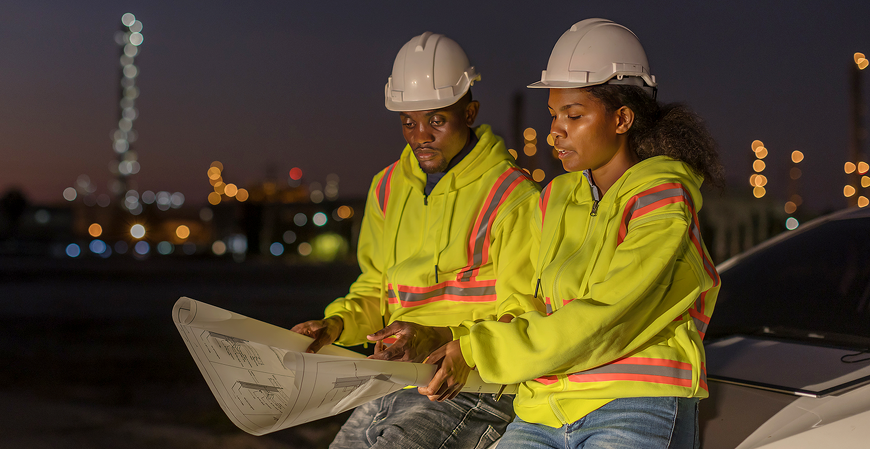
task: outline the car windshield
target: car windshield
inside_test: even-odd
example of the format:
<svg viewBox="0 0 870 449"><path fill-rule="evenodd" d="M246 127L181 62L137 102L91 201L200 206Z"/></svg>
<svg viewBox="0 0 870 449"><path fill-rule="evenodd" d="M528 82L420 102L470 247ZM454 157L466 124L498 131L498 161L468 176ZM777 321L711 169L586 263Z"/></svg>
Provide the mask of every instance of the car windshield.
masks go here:
<svg viewBox="0 0 870 449"><path fill-rule="evenodd" d="M715 335L739 331L744 332L765 327L805 330L826 337L834 334L870 338L870 217L864 217L831 221L793 236L746 257L721 273L722 286L708 332Z"/></svg>

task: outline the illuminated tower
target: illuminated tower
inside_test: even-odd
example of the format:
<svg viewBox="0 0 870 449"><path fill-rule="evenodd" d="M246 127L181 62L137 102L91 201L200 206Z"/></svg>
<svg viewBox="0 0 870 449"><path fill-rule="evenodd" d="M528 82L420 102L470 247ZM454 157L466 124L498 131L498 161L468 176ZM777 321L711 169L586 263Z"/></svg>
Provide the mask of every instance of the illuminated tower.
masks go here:
<svg viewBox="0 0 870 449"><path fill-rule="evenodd" d="M132 149L132 145L137 139L137 134L133 127L134 122L138 116L138 111L135 106L140 92L135 82L140 70L135 64L135 59L139 52L139 46L143 43L142 22L136 19L132 13L125 13L121 19L121 30L115 34L115 40L120 48L120 78L119 113L120 117L116 130L112 132L113 148L117 158L110 163L109 168L116 178L111 189L116 198L121 199L125 198L128 191L128 176L138 173L140 166L137 160L137 154ZM138 196L135 207L126 207L132 211L138 208ZM122 204L126 205L126 201L118 201Z"/></svg>

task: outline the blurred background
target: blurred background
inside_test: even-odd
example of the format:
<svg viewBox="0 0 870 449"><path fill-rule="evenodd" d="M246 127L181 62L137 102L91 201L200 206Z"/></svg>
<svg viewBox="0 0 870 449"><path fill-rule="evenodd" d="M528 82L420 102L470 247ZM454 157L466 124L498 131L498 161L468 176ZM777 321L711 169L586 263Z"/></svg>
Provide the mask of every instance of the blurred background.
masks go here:
<svg viewBox="0 0 870 449"><path fill-rule="evenodd" d="M284 327L315 317L356 278L355 246L371 177L398 157L404 144L397 115L383 108L383 93L396 53L408 39L425 31L445 34L461 44L483 77L472 89L482 108L477 122L490 124L526 170L543 185L563 171L546 138L549 124L545 91L524 88L540 78L554 43L576 20L605 17L631 28L644 44L664 102L685 102L704 118L719 143L729 182L723 191L707 191L701 212L702 232L716 263L828 211L870 205L867 116L870 3L866 2L609 2L420 2L147 2L103 1L55 2L7 0L0 7L0 318L1 442L22 447L326 447L343 416L257 438L237 430L218 407L168 316L175 299L184 295Z"/></svg>

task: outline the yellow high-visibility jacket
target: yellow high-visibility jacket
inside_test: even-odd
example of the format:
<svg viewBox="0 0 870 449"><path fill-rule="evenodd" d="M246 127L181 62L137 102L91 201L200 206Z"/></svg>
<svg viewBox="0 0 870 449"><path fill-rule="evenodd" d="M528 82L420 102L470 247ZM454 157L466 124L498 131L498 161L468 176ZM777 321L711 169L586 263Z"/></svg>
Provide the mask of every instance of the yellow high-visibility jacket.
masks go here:
<svg viewBox="0 0 870 449"><path fill-rule="evenodd" d="M535 311L521 315L510 323L468 322L453 330L468 364L476 367L484 381L507 384L522 382L514 404L517 415L526 421L557 427L579 419L617 397L707 397L702 339L719 291L719 277L702 242L696 213L702 205L699 188L703 180L685 164L660 155L640 162L624 173L596 204L590 185L581 173L569 173L555 178L543 191L536 216L537 230L531 258L536 262L535 293L546 305L546 315Z"/></svg>
<svg viewBox="0 0 870 449"><path fill-rule="evenodd" d="M376 331L393 321L400 320L431 326L460 325L464 320L497 319L505 314L518 315L541 306L527 295L514 295L517 291L529 292L528 280L535 274L529 256L532 217L537 206L540 189L514 162L501 138L492 133L489 126L482 125L474 129L479 140L474 148L438 182L428 197L423 194L427 176L421 169L410 147L406 146L399 160L376 175L369 190L358 246L358 258L362 273L345 297L337 299L326 308L325 317L338 316L344 321L344 330L336 343L349 346L366 342L366 335Z"/></svg>

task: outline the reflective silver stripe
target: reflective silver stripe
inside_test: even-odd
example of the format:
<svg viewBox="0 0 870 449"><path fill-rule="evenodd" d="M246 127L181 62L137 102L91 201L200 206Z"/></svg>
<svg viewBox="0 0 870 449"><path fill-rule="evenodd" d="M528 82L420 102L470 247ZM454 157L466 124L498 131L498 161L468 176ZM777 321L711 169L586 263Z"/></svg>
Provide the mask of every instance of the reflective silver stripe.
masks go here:
<svg viewBox="0 0 870 449"><path fill-rule="evenodd" d="M692 371L689 369L683 369L675 367L634 364L620 363L622 364L612 364L584 371L571 374L573 376L577 376L599 374L625 374L650 375L692 380Z"/></svg>
<svg viewBox="0 0 870 449"><path fill-rule="evenodd" d="M546 314L549 315L553 313L553 309L551 304L550 303L546 303Z"/></svg>
<svg viewBox="0 0 870 449"><path fill-rule="evenodd" d="M708 326L709 325L702 320L695 317L692 317L693 320L696 327L700 333L705 334Z"/></svg>
<svg viewBox="0 0 870 449"><path fill-rule="evenodd" d="M472 237L475 239L474 250L472 257L472 266L464 272L459 280L462 281L470 281L473 271L482 265L483 248L488 230L489 220L502 201L506 191L514 181L522 175L520 170L515 170L503 180L494 193L487 209L483 214L480 222L480 226L477 230L477 235Z"/></svg>
<svg viewBox="0 0 870 449"><path fill-rule="evenodd" d="M427 292L421 293L417 293L398 291L398 297L403 302L415 302L424 301L441 296L447 295L464 297L485 296L493 296L492 300L495 300L496 289L495 286L471 287L446 286ZM391 289L387 297L395 298L396 296Z"/></svg>
<svg viewBox="0 0 870 449"><path fill-rule="evenodd" d="M624 222L626 229L633 215L637 210L650 205L662 199L680 196L688 197L682 188L672 188L639 197L633 205L625 217ZM690 197L687 202L691 202Z"/></svg>

